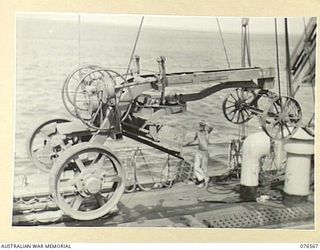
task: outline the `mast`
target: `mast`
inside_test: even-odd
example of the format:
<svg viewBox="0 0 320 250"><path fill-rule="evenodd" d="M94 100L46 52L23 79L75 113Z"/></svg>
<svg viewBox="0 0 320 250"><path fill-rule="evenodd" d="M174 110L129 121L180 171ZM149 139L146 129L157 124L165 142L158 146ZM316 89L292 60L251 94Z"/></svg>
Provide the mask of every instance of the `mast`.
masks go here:
<svg viewBox="0 0 320 250"><path fill-rule="evenodd" d="M251 62L250 49L249 30L249 18L242 18L242 23L241 42L241 67L246 67L246 64L249 66L247 67L251 67Z"/></svg>

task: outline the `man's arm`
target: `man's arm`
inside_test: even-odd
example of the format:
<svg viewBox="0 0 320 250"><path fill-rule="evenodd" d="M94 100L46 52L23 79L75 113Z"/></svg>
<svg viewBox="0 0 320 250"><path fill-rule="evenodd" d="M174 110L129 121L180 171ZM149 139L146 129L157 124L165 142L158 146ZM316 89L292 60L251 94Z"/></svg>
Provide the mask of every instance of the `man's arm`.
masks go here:
<svg viewBox="0 0 320 250"><path fill-rule="evenodd" d="M188 143L181 145L184 146L189 146L190 145L197 140L198 136L198 134L196 131L194 138L190 141Z"/></svg>
<svg viewBox="0 0 320 250"><path fill-rule="evenodd" d="M209 135L213 130L213 126L209 125L211 124L206 124L206 127L208 128L207 131Z"/></svg>

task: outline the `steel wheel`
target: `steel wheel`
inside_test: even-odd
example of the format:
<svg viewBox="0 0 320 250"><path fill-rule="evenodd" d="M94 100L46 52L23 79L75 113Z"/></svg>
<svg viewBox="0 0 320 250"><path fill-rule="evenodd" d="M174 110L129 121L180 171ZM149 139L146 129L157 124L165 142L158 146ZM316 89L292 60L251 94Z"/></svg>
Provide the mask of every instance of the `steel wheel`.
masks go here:
<svg viewBox="0 0 320 250"><path fill-rule="evenodd" d="M247 91L239 88L235 90L235 93L231 93L224 99L223 104L223 111L224 115L228 121L229 121L236 124L241 124L246 122L250 120L253 116L252 112L250 110L250 104L253 99L254 99L255 95L253 91Z"/></svg>
<svg viewBox="0 0 320 250"><path fill-rule="evenodd" d="M42 123L31 132L27 140L27 152L29 157L36 167L44 171L49 171L61 150L63 150L63 147L67 145L76 143L77 138L70 139L66 139L62 137L57 132L57 124L62 123L69 122L69 119L59 118L55 118L46 121Z"/></svg>
<svg viewBox="0 0 320 250"><path fill-rule="evenodd" d="M70 73L65 80L63 85L62 92L62 100L64 105L66 109L72 116L76 117L76 114L74 110L74 105L73 100L75 93L76 89L84 76L95 69L101 68L99 66L93 65L85 65L87 66L83 66L79 67ZM88 83L83 82L84 85Z"/></svg>
<svg viewBox="0 0 320 250"><path fill-rule="evenodd" d="M127 80L120 74L113 70L100 68L92 71L85 75L80 82L75 91L73 102L75 109L76 116L85 124L90 128L97 130L102 130L107 131L113 128L110 121L106 123L106 119L123 121L127 116L130 110L133 99L131 89L126 87ZM121 97L125 96L125 98Z"/></svg>
<svg viewBox="0 0 320 250"><path fill-rule="evenodd" d="M82 143L72 147L65 151L61 157L56 161L51 171L50 180L50 190L55 201L60 209L67 215L78 220L90 220L97 219L106 215L117 205L124 191L125 183L125 174L120 162L114 154L105 146L89 143Z"/></svg>
<svg viewBox="0 0 320 250"><path fill-rule="evenodd" d="M292 136L296 131L299 127L300 123L302 119L302 113L301 108L298 102L292 97L282 96L283 97L278 97L273 100L270 105L268 109L266 109L260 119L261 126L268 136L275 140L279 140L286 139Z"/></svg>

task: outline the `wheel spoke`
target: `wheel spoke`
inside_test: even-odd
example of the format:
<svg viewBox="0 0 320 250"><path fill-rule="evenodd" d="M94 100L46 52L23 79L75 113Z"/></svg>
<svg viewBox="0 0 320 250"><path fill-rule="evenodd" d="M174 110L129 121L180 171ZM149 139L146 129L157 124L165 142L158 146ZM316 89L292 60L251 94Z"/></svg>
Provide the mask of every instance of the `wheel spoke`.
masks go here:
<svg viewBox="0 0 320 250"><path fill-rule="evenodd" d="M244 110L248 116L248 118L252 115L246 110L248 109L244 109Z"/></svg>
<svg viewBox="0 0 320 250"><path fill-rule="evenodd" d="M236 111L234 112L232 118L230 119L232 122L238 110L234 110Z"/></svg>
<svg viewBox="0 0 320 250"><path fill-rule="evenodd" d="M267 114L268 118L278 118L279 117L279 113L269 112Z"/></svg>
<svg viewBox="0 0 320 250"><path fill-rule="evenodd" d="M103 197L101 193L97 193L95 196L95 198L100 206L101 207L106 204L105 198Z"/></svg>
<svg viewBox="0 0 320 250"><path fill-rule="evenodd" d="M273 105L277 113L279 113L279 111L278 107L274 101ZM281 107L280 110L281 112Z"/></svg>
<svg viewBox="0 0 320 250"><path fill-rule="evenodd" d="M67 180L65 183L66 186L75 186L76 184L76 180L77 182L76 178L73 177L73 178Z"/></svg>
<svg viewBox="0 0 320 250"><path fill-rule="evenodd" d="M291 135L292 132L290 130L287 124L285 122L285 126L289 134L287 135Z"/></svg>
<svg viewBox="0 0 320 250"><path fill-rule="evenodd" d="M238 98L239 101L241 99L238 92L239 90L240 89L236 89L236 94Z"/></svg>
<svg viewBox="0 0 320 250"><path fill-rule="evenodd" d="M230 108L235 107L235 105L230 105L232 106L225 107L225 109L229 109Z"/></svg>
<svg viewBox="0 0 320 250"><path fill-rule="evenodd" d="M235 101L231 100L230 100L228 97L227 102L229 102L233 104L235 104Z"/></svg>
<svg viewBox="0 0 320 250"><path fill-rule="evenodd" d="M77 167L78 167L78 168L80 172L84 171L85 167L84 163L82 161L79 157L80 156L76 156L74 159L75 162Z"/></svg>
<svg viewBox="0 0 320 250"><path fill-rule="evenodd" d="M78 210L80 207L84 199L81 195L78 195L73 201L71 206L74 210Z"/></svg>
<svg viewBox="0 0 320 250"><path fill-rule="evenodd" d="M107 176L103 178L105 183L117 183L121 181L122 180L120 176L116 175L111 175L113 176Z"/></svg>
<svg viewBox="0 0 320 250"><path fill-rule="evenodd" d="M233 95L231 92L230 96L236 101L238 100L233 96Z"/></svg>
<svg viewBox="0 0 320 250"><path fill-rule="evenodd" d="M231 110L229 113L228 111L228 115L237 111L237 109L233 109L235 110ZM231 120L232 120L232 119L231 118Z"/></svg>

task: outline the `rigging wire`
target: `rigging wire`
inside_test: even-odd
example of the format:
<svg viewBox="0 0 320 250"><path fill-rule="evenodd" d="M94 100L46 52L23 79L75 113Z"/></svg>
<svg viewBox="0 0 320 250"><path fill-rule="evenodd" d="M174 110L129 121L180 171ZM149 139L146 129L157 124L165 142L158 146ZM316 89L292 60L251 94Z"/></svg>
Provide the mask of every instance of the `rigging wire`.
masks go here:
<svg viewBox="0 0 320 250"><path fill-rule="evenodd" d="M308 43L307 32L307 28L306 24L305 17L303 17L304 30L305 36L305 45L308 55L308 60L310 71L311 74L312 63L311 62L311 54L310 49ZM314 86L311 81L311 84L310 82L311 87L313 102L313 108L315 105L315 90ZM311 127L315 117L315 113L313 111L313 114L310 119L307 125L307 127Z"/></svg>
<svg viewBox="0 0 320 250"><path fill-rule="evenodd" d="M228 55L224 40L221 29L220 24L218 18L216 18L216 20L218 27L220 36L224 51L227 62L229 68L231 68Z"/></svg>
<svg viewBox="0 0 320 250"><path fill-rule="evenodd" d="M288 31L288 23L287 18L284 19L285 29L285 39L286 57L286 64L287 82L287 95L292 97L293 95L293 85L291 71L290 53L290 49Z"/></svg>
<svg viewBox="0 0 320 250"><path fill-rule="evenodd" d="M247 58L248 66L251 67L250 45L249 32L249 18L242 18L241 31L241 67L246 67L246 56ZM246 136L246 131L248 128L248 123L239 124L238 134L239 140L239 141L243 140ZM240 95L241 99L244 99L244 91L242 88L241 91Z"/></svg>
<svg viewBox="0 0 320 250"><path fill-rule="evenodd" d="M308 60L310 71L311 71L312 66L311 59L311 55L308 43L307 33L307 29L305 19L305 17L303 17L304 30L305 38L305 44L306 50L308 54ZM312 83L310 84L311 86L313 101L313 105L315 102L315 93L313 84Z"/></svg>
<svg viewBox="0 0 320 250"><path fill-rule="evenodd" d="M133 56L135 52L137 44L140 34L142 26L144 20L144 16L142 16L140 23L140 24L137 35L135 40L134 47L133 47L131 55L129 61L126 73L124 77L126 79L127 79L133 58Z"/></svg>
<svg viewBox="0 0 320 250"><path fill-rule="evenodd" d="M281 92L280 75L280 71L279 56L279 52L278 37L277 22L277 18L273 19L275 20L274 25L275 23L275 31L276 53L276 60L277 72L277 76L278 88L280 100L281 100Z"/></svg>
<svg viewBox="0 0 320 250"><path fill-rule="evenodd" d="M248 55L247 53L248 59L248 66L251 67L251 56L250 51L251 53L250 37L250 26L248 22L247 29L247 51ZM249 23L249 20L248 21Z"/></svg>
<svg viewBox="0 0 320 250"><path fill-rule="evenodd" d="M79 13L78 18L78 64L79 68L81 64L81 58L80 60L81 52L81 25L80 27L81 23L81 17Z"/></svg>

